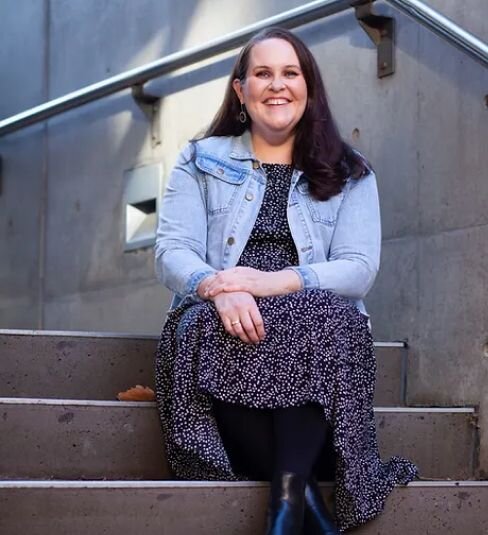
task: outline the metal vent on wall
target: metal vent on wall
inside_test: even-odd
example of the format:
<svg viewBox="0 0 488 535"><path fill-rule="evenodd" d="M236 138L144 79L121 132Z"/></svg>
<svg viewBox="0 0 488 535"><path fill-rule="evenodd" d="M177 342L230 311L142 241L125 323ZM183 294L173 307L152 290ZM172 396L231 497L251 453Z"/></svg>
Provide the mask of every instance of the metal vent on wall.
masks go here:
<svg viewBox="0 0 488 535"><path fill-rule="evenodd" d="M125 229L124 227L125 242L124 249L127 251L151 246L155 243L158 209L162 178L162 164L154 164L139 167L125 171L124 199Z"/></svg>

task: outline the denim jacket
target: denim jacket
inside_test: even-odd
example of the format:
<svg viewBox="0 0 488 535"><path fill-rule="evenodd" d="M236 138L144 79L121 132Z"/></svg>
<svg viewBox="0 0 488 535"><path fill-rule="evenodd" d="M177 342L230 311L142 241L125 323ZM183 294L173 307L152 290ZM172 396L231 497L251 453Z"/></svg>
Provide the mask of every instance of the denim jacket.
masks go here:
<svg viewBox="0 0 488 535"><path fill-rule="evenodd" d="M263 199L266 182L265 172L253 153L250 132L246 131L241 137L210 137L196 142L194 158L190 143L185 147L172 171L160 206L155 253L156 272L159 280L175 294L171 307L175 307L185 298L198 301L197 288L202 279L214 272L236 266L254 225ZM300 277L304 289L318 288L332 291L349 299L366 315L366 311L362 300L372 286L379 267L381 237L379 205L375 174L372 170L360 180L348 179L341 192L326 201L318 201L309 195L307 179L300 170L294 170L289 191L287 213L290 230L298 252L299 265L291 267Z"/></svg>

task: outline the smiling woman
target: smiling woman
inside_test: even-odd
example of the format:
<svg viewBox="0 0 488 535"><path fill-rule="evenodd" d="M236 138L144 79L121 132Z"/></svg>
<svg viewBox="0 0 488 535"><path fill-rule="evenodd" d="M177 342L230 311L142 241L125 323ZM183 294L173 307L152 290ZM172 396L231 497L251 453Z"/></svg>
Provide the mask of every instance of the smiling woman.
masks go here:
<svg viewBox="0 0 488 535"><path fill-rule="evenodd" d="M281 39L271 38L256 44L251 50L248 70L244 79L235 79L232 84L241 104L250 116L253 124L253 146L257 157L267 154L267 148L270 143L279 147L284 156L288 151L289 160L281 163L291 163L291 150L283 150L293 139L293 130L303 115L307 102L307 86L294 48L290 43Z"/></svg>
<svg viewBox="0 0 488 535"><path fill-rule="evenodd" d="M407 483L417 475L412 463L396 456L383 464L378 453L372 404L375 380L375 356L363 298L372 286L378 269L381 239L379 207L374 171L361 154L342 140L330 110L318 66L306 45L288 30L270 28L253 37L240 53L230 77L221 107L202 138L189 141L173 170L161 203L156 250L156 270L161 281L176 294L163 329L156 357L156 394L170 464L177 477L193 479L263 479L271 482L266 535L332 535L366 522L382 511L386 498L396 483ZM327 511L316 483L326 465L332 463L336 486L335 515Z"/></svg>

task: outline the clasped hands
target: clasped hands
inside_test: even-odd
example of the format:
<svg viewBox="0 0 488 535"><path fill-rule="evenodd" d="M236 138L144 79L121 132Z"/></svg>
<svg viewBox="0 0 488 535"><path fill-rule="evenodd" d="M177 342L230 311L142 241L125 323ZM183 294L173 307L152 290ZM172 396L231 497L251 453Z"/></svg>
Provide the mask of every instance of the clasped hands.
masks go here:
<svg viewBox="0 0 488 535"><path fill-rule="evenodd" d="M243 342L256 344L263 340L265 335L264 323L256 302L255 297L262 297L287 294L301 289L301 281L299 275L292 270L285 270L274 272L266 272L247 267L235 267L220 271L203 279L198 288L198 294L201 298L212 300L226 331L233 336L239 337Z"/></svg>

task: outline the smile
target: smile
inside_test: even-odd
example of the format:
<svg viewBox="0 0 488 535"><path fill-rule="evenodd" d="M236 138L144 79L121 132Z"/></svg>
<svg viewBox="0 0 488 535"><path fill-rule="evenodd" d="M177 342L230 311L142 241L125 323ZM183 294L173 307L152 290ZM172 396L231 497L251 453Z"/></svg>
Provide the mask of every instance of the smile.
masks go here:
<svg viewBox="0 0 488 535"><path fill-rule="evenodd" d="M288 99L280 98L269 98L264 101L264 104L269 105L284 105L289 103L290 102Z"/></svg>

